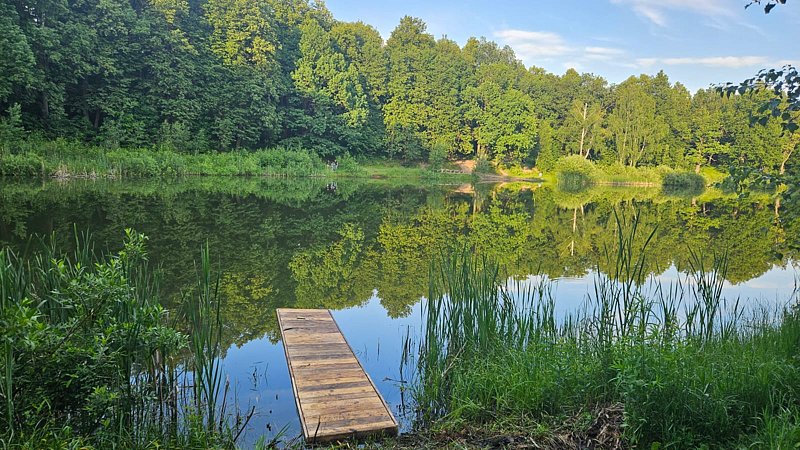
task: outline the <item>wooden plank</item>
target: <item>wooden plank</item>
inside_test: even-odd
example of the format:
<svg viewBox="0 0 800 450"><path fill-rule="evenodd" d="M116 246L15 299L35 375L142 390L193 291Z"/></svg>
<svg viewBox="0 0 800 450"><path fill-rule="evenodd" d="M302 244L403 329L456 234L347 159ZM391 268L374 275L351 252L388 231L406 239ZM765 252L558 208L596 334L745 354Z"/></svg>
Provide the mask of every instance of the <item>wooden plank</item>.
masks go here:
<svg viewBox="0 0 800 450"><path fill-rule="evenodd" d="M379 409L384 406L377 398L371 396L358 399L352 399L348 401L346 405L339 405L328 401L324 398L310 399L306 404L305 412L311 414L330 414L339 412L343 413L352 411L374 409Z"/></svg>
<svg viewBox="0 0 800 450"><path fill-rule="evenodd" d="M304 437L308 443L321 443L353 438L361 439L383 435L397 435L399 426L388 406L359 362L332 316L329 310L289 309L278 309L277 314L293 390Z"/></svg>

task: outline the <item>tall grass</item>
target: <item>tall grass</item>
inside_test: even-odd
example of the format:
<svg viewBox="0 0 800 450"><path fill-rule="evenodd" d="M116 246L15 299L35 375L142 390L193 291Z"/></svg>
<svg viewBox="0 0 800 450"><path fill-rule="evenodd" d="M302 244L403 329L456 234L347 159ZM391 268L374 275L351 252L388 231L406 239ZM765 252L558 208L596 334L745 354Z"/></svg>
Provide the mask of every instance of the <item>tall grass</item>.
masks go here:
<svg viewBox="0 0 800 450"><path fill-rule="evenodd" d="M222 428L223 412L217 424L217 410L222 392L221 345L222 325L220 311L221 306L218 295L219 279L212 274L208 243L201 249L201 262L198 276L197 294L189 296L187 317L189 318L190 330L189 336L193 358L193 385L195 404L197 411L205 420L206 427L211 430Z"/></svg>
<svg viewBox="0 0 800 450"><path fill-rule="evenodd" d="M283 148L273 148L254 151L237 151L213 153L189 154L166 149L141 148L137 149L109 149L62 141L53 141L33 144L16 153L0 154L0 176L72 178L124 178L169 177L194 175L213 176L268 176L273 177L329 175L330 171L319 156L308 151Z"/></svg>
<svg viewBox="0 0 800 450"><path fill-rule="evenodd" d="M0 251L0 361L2 365L0 439L6 446L36 448L68 445L104 448L161 446L232 447L238 433L237 424L228 424L222 392L221 329L216 277L211 271L208 247L202 250L197 290L187 297L186 306L190 332L184 335L178 316L160 305L158 272L149 266L145 236L127 229L123 250L107 256L94 251L90 236L76 234L72 252L60 252L51 237L18 256L7 247Z"/></svg>
<svg viewBox="0 0 800 450"><path fill-rule="evenodd" d="M614 262L611 274L596 273L594 287L580 309L557 315L552 283L505 281L500 266L463 249L443 258L431 275L429 299L423 310L423 327L418 350L414 398L419 410L420 425L461 426L465 424L517 425L521 423L557 424L598 406L618 405L624 409L624 440L636 446L662 445L669 448L728 447L763 440L770 428L780 428L782 437L798 434L797 410L800 405L800 320L797 309L743 308L738 300L728 303L721 293L728 262L724 253L713 259L712 267L705 267L699 254L691 256L692 264L682 281L666 285L645 278L644 264L652 232L639 239L638 218L617 217L617 246L606 253Z"/></svg>

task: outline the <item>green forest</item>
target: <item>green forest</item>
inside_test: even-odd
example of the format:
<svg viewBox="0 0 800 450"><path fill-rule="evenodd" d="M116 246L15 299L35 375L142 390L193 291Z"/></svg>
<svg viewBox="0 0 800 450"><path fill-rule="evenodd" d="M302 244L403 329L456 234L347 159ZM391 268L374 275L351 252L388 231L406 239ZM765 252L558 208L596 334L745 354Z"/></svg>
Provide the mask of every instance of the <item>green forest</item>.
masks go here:
<svg viewBox="0 0 800 450"><path fill-rule="evenodd" d="M675 49L703 51L704 57L672 58L652 28L640 47L606 48L653 64L617 64L603 76L571 69L556 74L536 64L565 68L589 59L537 60L516 41L493 34L520 52L481 36L437 36L408 10L432 18L404 0L388 26L338 20L321 0L0 0L0 449L300 449L312 441L301 400L276 308L329 309L353 357L317 343L308 355L331 361L303 371L324 374L311 398L351 396L352 404L314 410L317 427L334 424L348 440L330 448L800 449L800 79L790 33L796 33L797 14L769 31L785 42L755 40L756 24L740 23L723 34L713 16L744 4L769 12L787 0L697 1L611 0L594 15L596 2L579 1L592 36L580 36L576 12L559 2L528 5L528 30L549 6L568 26L557 32L505 30L569 37L575 48L606 38L631 43L661 20L692 18L669 30L674 36L695 25L705 30ZM383 423L383 411L398 415L400 436L357 443L355 425ZM730 37L746 39L766 50L764 56L748 56ZM379 418L358 400L376 393L381 397ZM707 78L737 73L697 91L693 74ZM594 35L600 20L621 35ZM686 85L659 70L661 63L682 76ZM449 29L479 31L466 22Z"/></svg>
<svg viewBox="0 0 800 450"><path fill-rule="evenodd" d="M59 142L117 149L166 149L187 154L268 149L311 151L327 161L346 155L394 159L410 162L448 158L485 160L499 166L535 166L544 171L553 170L560 158L572 155L604 164L632 167L657 166L699 171L707 166L743 165L777 175L791 170L800 136L784 132L782 117L761 117L762 105L774 95L765 89L724 97L711 87L693 93L664 74L632 76L616 86L599 76L569 70L562 75L523 65L509 46L502 47L484 38L471 38L462 46L449 38L430 35L423 20L405 16L386 40L370 24L337 21L323 3L304 0L155 0L151 2L108 0L1 0L0 5L0 151L6 155L37 147L23 143Z"/></svg>

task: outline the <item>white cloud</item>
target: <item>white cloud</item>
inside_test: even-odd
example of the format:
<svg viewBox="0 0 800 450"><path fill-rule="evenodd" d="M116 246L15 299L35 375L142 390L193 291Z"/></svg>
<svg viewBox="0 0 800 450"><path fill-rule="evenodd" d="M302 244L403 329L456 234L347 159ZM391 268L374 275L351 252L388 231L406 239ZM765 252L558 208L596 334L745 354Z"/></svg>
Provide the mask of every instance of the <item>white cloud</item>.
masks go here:
<svg viewBox="0 0 800 450"><path fill-rule="evenodd" d="M611 0L611 3L632 8L634 12L659 26L667 26L666 10L681 11L686 11L707 16L730 16L732 6L724 0Z"/></svg>
<svg viewBox="0 0 800 450"><path fill-rule="evenodd" d="M660 61L656 58L640 58L636 60L638 66L641 67L650 67L654 65Z"/></svg>
<svg viewBox="0 0 800 450"><path fill-rule="evenodd" d="M618 48L590 46L589 46L584 48L584 57L588 59L599 60L609 60L613 58L622 56L625 52Z"/></svg>
<svg viewBox="0 0 800 450"><path fill-rule="evenodd" d="M569 59L562 65L574 68L582 67L582 63L590 60L599 61L607 61L625 54L624 50L612 47L588 46L584 47L567 42L562 36L556 33L545 31L531 31L512 29L507 29L494 32L494 37L504 44L511 46L514 50L517 56L528 63L534 64L538 62L559 59Z"/></svg>
<svg viewBox="0 0 800 450"><path fill-rule="evenodd" d="M660 58L640 58L636 60L637 64L641 67L651 67L658 64L668 65L672 66L677 65L691 65L711 67L736 68L763 66L769 62L768 57L758 56L716 56L714 57L682 57Z"/></svg>
<svg viewBox="0 0 800 450"><path fill-rule="evenodd" d="M571 53L574 49L567 45L563 38L556 33L540 31L530 31L511 29L506 29L494 33L494 35L504 43L510 45L518 56L524 59L546 57L561 56L568 53Z"/></svg>

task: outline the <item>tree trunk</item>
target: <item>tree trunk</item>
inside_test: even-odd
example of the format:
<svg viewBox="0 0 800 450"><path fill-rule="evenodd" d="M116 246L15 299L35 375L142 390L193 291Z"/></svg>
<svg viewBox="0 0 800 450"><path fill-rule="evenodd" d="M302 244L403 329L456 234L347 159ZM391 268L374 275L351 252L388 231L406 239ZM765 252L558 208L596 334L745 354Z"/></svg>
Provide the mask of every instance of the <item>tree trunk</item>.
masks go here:
<svg viewBox="0 0 800 450"><path fill-rule="evenodd" d="M574 236L577 226L577 208L573 208L573 226L572 224L573 237L570 246L571 247L570 252L571 256L574 256L574 252L575 242Z"/></svg>
<svg viewBox="0 0 800 450"><path fill-rule="evenodd" d="M700 172L701 167L701 163L699 162L697 162L695 168L695 173L699 174Z"/></svg>
<svg viewBox="0 0 800 450"><path fill-rule="evenodd" d="M573 234L574 234L577 228L577 208L574 208L573 211L573 217L572 230Z"/></svg>
<svg viewBox="0 0 800 450"><path fill-rule="evenodd" d="M583 115L583 119L581 133L579 152L583 157L584 142L587 130L586 129L586 125L587 113L588 103L584 102ZM588 151L587 154L588 157Z"/></svg>

